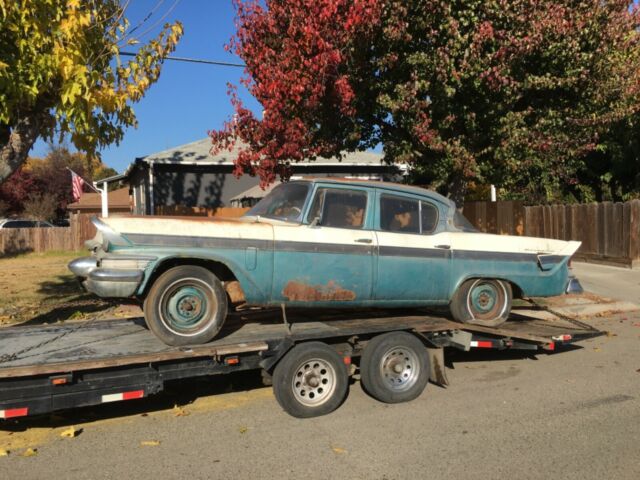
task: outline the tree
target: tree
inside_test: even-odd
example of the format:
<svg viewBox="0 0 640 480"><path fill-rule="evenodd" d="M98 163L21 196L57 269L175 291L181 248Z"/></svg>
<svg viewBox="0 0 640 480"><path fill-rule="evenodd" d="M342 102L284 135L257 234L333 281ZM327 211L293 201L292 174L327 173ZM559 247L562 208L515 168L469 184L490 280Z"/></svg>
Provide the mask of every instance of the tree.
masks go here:
<svg viewBox="0 0 640 480"><path fill-rule="evenodd" d="M576 184L587 153L599 148L601 135L639 109L639 9L629 1L569 0L297 0L236 0L238 31L229 45L247 64L244 84L265 109L261 119L242 105L233 86L230 93L236 115L219 130L211 133L215 150L227 148L242 139L235 172L260 175L263 185L289 173L289 161L340 154L343 150L363 150L382 143L387 161L410 163L416 182L427 183L450 196L460 205L469 182L497 184L512 197L544 202Z"/></svg>
<svg viewBox="0 0 640 480"><path fill-rule="evenodd" d="M49 192L41 193L36 192L29 195L24 203L24 208L23 215L28 218L35 220L54 220L58 217L56 205L57 199L55 194Z"/></svg>
<svg viewBox="0 0 640 480"><path fill-rule="evenodd" d="M152 83L158 80L163 60L173 51L182 34L181 23L167 24L156 38L139 47L136 56L126 63L121 62L119 52L120 46L138 44L124 16L126 6L121 6L118 0L97 0L90 2L75 0L24 0L19 2L0 0L0 184L4 181L26 161L28 153L38 137L52 140L57 136L68 134L74 146L93 157L97 149L120 140L126 127L137 125L132 104L140 100Z"/></svg>

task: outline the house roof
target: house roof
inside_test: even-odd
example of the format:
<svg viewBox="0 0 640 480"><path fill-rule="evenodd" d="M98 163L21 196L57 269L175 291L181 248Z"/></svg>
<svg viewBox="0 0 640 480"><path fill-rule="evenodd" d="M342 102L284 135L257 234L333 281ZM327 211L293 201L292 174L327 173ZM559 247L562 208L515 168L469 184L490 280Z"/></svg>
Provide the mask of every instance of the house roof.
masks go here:
<svg viewBox="0 0 640 480"><path fill-rule="evenodd" d="M78 201L68 205L67 208L73 210L94 209L102 207L101 194L93 192L88 193L83 193L81 197ZM109 209L120 208L129 208L130 205L129 200L129 187L124 187L108 193L108 201Z"/></svg>
<svg viewBox="0 0 640 480"><path fill-rule="evenodd" d="M224 151L212 156L210 152L212 145L210 137L141 157L136 159L147 163L176 164L219 165L233 165L234 160L242 147L239 143L230 151ZM330 165L359 166L386 166L382 154L373 152L351 152L345 154L342 159L335 157L328 158L320 157L313 161L307 160L297 163L321 166Z"/></svg>

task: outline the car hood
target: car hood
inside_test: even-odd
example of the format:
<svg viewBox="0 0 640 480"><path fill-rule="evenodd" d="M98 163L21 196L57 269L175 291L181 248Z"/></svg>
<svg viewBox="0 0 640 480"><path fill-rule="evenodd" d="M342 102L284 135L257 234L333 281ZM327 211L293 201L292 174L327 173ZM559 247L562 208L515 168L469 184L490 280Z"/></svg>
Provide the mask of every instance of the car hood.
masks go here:
<svg viewBox="0 0 640 480"><path fill-rule="evenodd" d="M119 217L100 218L100 220L115 232L134 244L145 243L145 239L158 236L177 237L196 237L242 239L252 239L273 240L273 228L269 223L257 222L253 219L241 218L180 217L156 216L125 216Z"/></svg>
<svg viewBox="0 0 640 480"><path fill-rule="evenodd" d="M504 235L500 235L481 233L451 233L451 248L455 250L466 250L496 252L550 255L571 256L577 251L581 244L579 241L568 241L534 237Z"/></svg>

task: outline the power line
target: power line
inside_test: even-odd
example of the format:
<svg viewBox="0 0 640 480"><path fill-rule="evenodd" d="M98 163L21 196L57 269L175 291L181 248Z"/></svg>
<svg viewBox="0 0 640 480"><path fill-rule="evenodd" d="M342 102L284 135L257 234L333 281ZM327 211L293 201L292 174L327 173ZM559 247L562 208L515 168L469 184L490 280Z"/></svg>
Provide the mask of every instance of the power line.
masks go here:
<svg viewBox="0 0 640 480"><path fill-rule="evenodd" d="M236 67L245 67L246 65L242 64L226 62L216 61L197 59L182 57L176 57L168 56L164 58L167 60L179 61L193 63L197 63L215 65L219 66ZM131 52L122 52L121 50L120 55L125 56L136 56L136 54Z"/></svg>

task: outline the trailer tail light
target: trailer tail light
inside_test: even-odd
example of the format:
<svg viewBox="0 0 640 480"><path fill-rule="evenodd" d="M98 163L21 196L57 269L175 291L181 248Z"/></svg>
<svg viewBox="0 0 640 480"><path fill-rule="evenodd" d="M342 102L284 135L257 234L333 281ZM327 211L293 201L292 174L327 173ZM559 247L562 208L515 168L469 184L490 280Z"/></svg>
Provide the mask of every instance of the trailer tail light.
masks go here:
<svg viewBox="0 0 640 480"><path fill-rule="evenodd" d="M25 408L16 408L12 409L0 410L0 419L6 419L18 417L27 416L28 414L28 407L23 407Z"/></svg>
<svg viewBox="0 0 640 480"><path fill-rule="evenodd" d="M492 341L471 341L470 343L470 347L474 348L493 348L494 346Z"/></svg>
<svg viewBox="0 0 640 480"><path fill-rule="evenodd" d="M138 390L134 391L131 391L112 394L102 395L102 403L114 402L117 401L137 399L144 397L144 390Z"/></svg>
<svg viewBox="0 0 640 480"><path fill-rule="evenodd" d="M71 374L64 374L66 375L61 375L52 377L50 378L51 382L51 384L56 386L63 385L71 383L73 378Z"/></svg>
<svg viewBox="0 0 640 480"><path fill-rule="evenodd" d="M227 356L229 357L225 357L224 362L225 365L238 365L240 362L240 360L238 356Z"/></svg>
<svg viewBox="0 0 640 480"><path fill-rule="evenodd" d="M349 356L344 356L343 359L344 364L348 366L351 365L351 357Z"/></svg>
<svg viewBox="0 0 640 480"><path fill-rule="evenodd" d="M564 335L556 336L552 337L553 340L561 342L567 342L572 340L572 336L570 334L566 334Z"/></svg>

